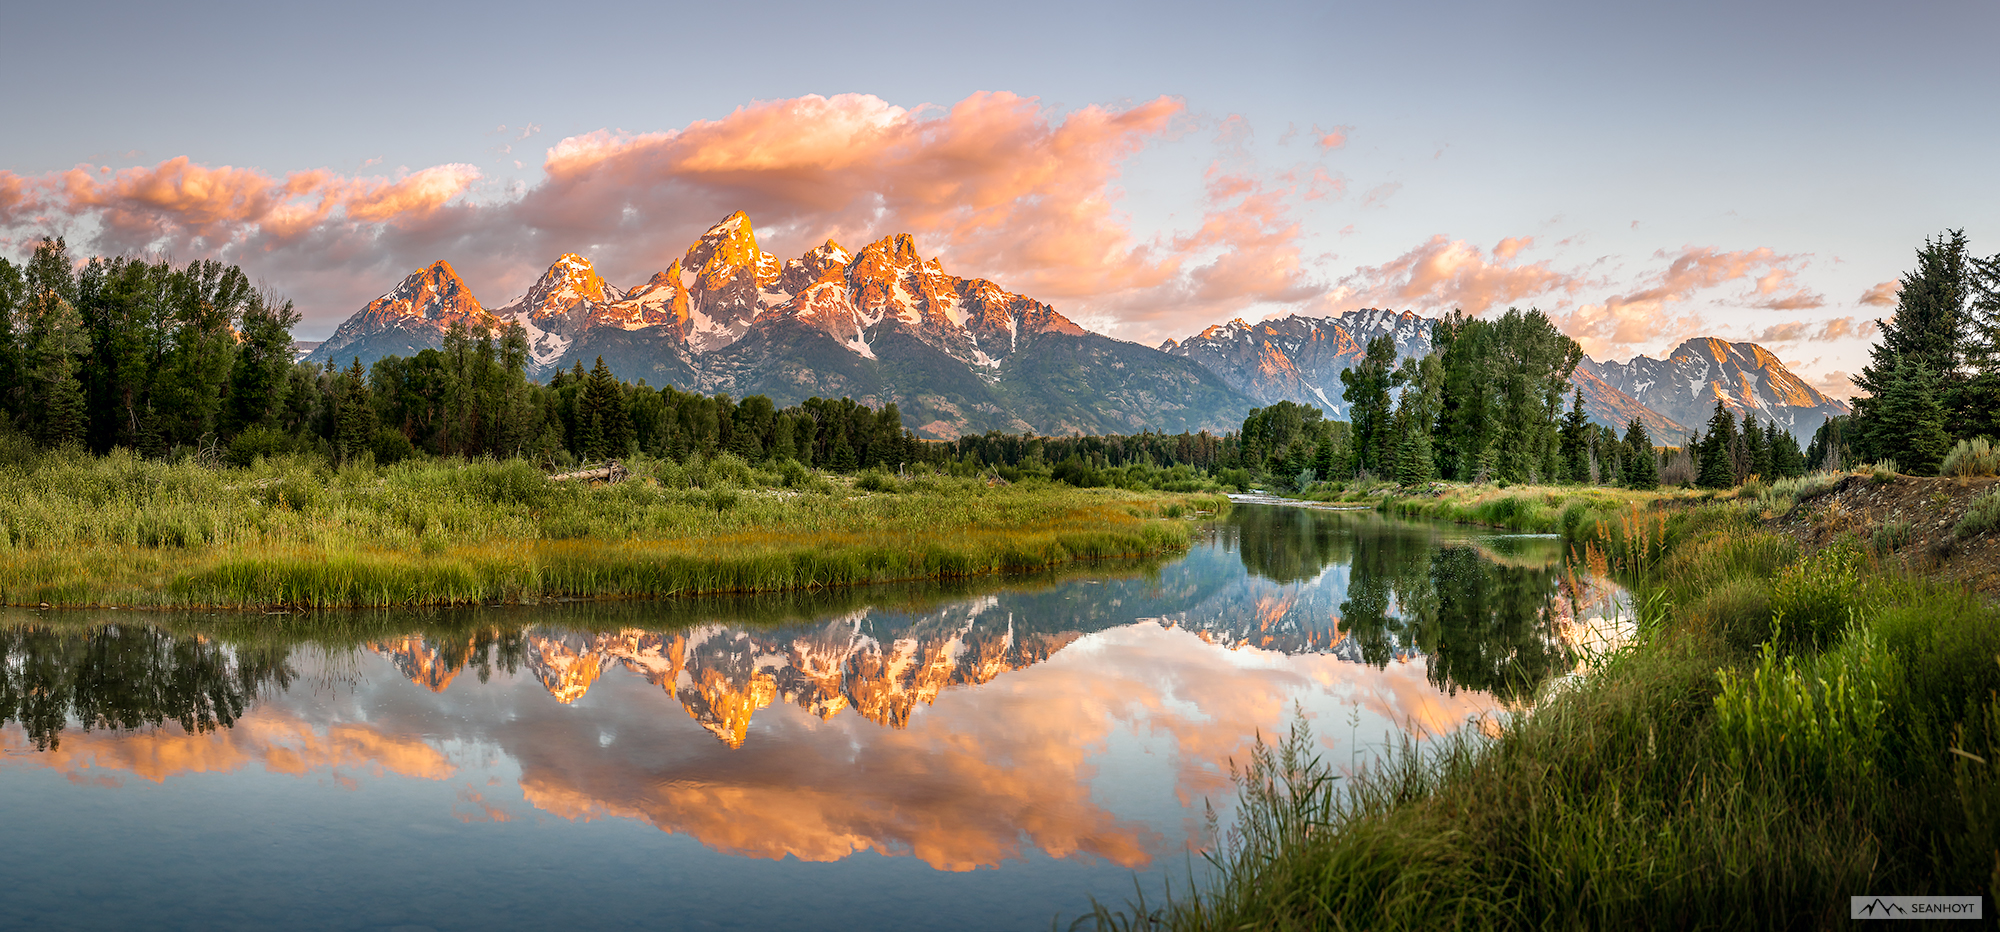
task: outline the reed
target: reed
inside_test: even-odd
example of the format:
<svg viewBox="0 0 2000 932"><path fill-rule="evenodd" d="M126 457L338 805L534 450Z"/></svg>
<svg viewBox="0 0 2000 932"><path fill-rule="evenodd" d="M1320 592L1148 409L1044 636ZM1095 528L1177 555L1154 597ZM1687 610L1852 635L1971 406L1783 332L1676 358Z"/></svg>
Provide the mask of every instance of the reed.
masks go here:
<svg viewBox="0 0 2000 932"><path fill-rule="evenodd" d="M0 599L12 604L97 605L194 608L406 606L760 592L1042 570L1073 561L1154 555L1186 546L1192 525L1173 516L1227 506L1224 498L1030 484L993 488L971 478L881 476L869 492L839 478L800 469L763 472L729 456L679 463L640 459L630 464L635 480L603 488L551 482L527 462L423 461L332 469L312 459L262 458L245 469L210 469L191 461L165 464L116 453L102 458L57 454L0 471Z"/></svg>

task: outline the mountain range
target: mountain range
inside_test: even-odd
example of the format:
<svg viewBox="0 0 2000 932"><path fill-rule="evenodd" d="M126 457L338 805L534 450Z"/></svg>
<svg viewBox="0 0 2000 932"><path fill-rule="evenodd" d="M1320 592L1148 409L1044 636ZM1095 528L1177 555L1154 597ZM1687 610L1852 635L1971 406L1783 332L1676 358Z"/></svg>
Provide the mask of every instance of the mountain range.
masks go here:
<svg viewBox="0 0 2000 932"><path fill-rule="evenodd" d="M763 393L782 407L813 397L849 397L873 407L895 402L909 428L934 440L990 430L1051 435L1234 429L1250 408L1286 400L1321 407L1333 418L1346 418L1339 374L1360 359L1370 339L1388 333L1402 358L1430 351L1430 319L1405 311L1367 309L1321 318L1294 315L1250 324L1238 319L1153 348L1087 331L1048 305L988 281L950 275L936 258L921 258L909 234L886 237L852 253L832 240L785 261L760 249L748 218L739 211L711 228L663 271L628 291L605 281L581 255L563 254L523 295L494 309L483 306L447 261L435 261L353 315L303 357L312 362L372 361L439 346L454 323L478 336L519 324L529 339L531 378L602 359L618 377L740 397ZM1663 360L1640 356L1623 363L1585 359L1571 378L1594 421L1621 429L1635 416L1663 443L1706 421L1717 398L1737 413L1777 422L1805 442L1826 417L1848 408L1813 389L1760 346L1706 338L1686 341Z"/></svg>

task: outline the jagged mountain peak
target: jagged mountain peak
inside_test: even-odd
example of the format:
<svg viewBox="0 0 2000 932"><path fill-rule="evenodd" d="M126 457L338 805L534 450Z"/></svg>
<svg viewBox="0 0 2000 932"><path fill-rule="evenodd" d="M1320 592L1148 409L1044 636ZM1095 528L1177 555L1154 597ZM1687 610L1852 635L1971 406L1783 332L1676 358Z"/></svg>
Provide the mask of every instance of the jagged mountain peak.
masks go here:
<svg viewBox="0 0 2000 932"><path fill-rule="evenodd" d="M553 263L523 297L522 301L543 310L566 309L577 300L603 303L620 299L624 294L599 276L590 260L576 253L565 253Z"/></svg>
<svg viewBox="0 0 2000 932"><path fill-rule="evenodd" d="M305 357L306 361L318 363L366 357L367 363L390 353L409 354L441 342L442 334L457 323L476 333L489 333L500 323L484 308L452 266L442 259L410 273L402 282L343 322L335 332Z"/></svg>
<svg viewBox="0 0 2000 932"><path fill-rule="evenodd" d="M708 229L687 251L681 261L683 271L706 277L719 273L725 276L734 269L748 269L754 273L763 263L764 254L759 248L753 227L744 211L737 211Z"/></svg>

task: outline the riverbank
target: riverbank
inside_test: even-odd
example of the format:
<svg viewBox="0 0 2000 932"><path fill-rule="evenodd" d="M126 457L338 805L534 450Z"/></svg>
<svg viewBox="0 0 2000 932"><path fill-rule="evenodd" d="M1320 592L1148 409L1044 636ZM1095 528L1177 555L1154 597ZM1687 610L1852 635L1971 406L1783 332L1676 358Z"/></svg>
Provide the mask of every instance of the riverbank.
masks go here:
<svg viewBox="0 0 2000 932"><path fill-rule="evenodd" d="M122 454L100 457L53 454L29 464L0 469L0 603L68 607L283 609L481 604L767 592L1044 570L1076 561L1153 555L1186 547L1195 513L1227 507L1223 497L1079 489L1041 483L990 486L977 479L868 473L844 478L795 466L761 470L726 455L682 464L641 458L628 463L633 478L608 487L552 481L528 462L434 461L334 469L312 459L273 458L242 469L158 463Z"/></svg>
<svg viewBox="0 0 2000 932"><path fill-rule="evenodd" d="M1995 493L1953 481L1870 475L1813 477L1709 497L1675 496L1614 511L1591 506L1592 489L1556 506L1545 489L1461 499L1430 495L1380 503L1389 512L1477 514L1523 530L1563 530L1581 552L1614 568L1634 592L1639 636L1567 688L1548 694L1490 738L1469 731L1436 737L1360 774L1342 774L1318 759L1303 722L1285 742L1262 748L1239 776L1239 822L1212 850L1216 879L1157 913L1162 926L1175 929L1664 927L1669 928L1812 928L1845 924L1851 894L2000 895L2000 612L1962 579L1939 577L1933 544L1855 520L1854 495L1913 484L1879 507L1884 524L1916 502L1939 502L1922 522L1962 552L1983 553L1995 531L1980 523ZM1134 916L1106 910L1097 916L1104 927L1131 926ZM1548 526L1583 502L1578 521ZM1846 524L1826 532L1829 509Z"/></svg>

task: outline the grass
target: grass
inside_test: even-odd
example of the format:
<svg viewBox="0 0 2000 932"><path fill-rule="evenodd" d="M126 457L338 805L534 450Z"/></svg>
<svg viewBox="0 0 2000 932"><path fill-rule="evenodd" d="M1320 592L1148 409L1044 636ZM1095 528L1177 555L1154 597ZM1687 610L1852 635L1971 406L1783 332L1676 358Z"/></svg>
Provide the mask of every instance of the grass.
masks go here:
<svg viewBox="0 0 2000 932"><path fill-rule="evenodd" d="M1615 566L1633 589L1641 634L1570 687L1544 696L1490 739L1470 730L1438 736L1419 753L1414 742L1364 772L1342 775L1320 760L1303 722L1277 745L1261 745L1236 777L1240 817L1209 846L1210 879L1160 903L1095 910L1079 927L1209 929L1813 928L1847 923L1848 896L1862 893L2000 895L2000 610L1967 591L1906 573L1855 537L1809 555L1762 524L1774 508L1826 484L1817 480L1677 508L1639 507L1598 518L1580 548ZM1460 502L1469 514L1546 523L1568 509L1531 490L1520 505Z"/></svg>
<svg viewBox="0 0 2000 932"><path fill-rule="evenodd" d="M211 469L190 461L166 465L119 453L100 458L59 453L0 470L0 602L34 605L193 608L410 606L760 592L1040 570L1075 561L1156 554L1186 546L1191 525L1167 516L1226 507L1224 499L1022 483L994 489L975 479L874 474L860 490L846 481L793 466L761 471L729 456L681 463L640 459L630 463L635 480L602 488L549 481L527 462L425 461L334 469L310 459L262 459L245 469Z"/></svg>

